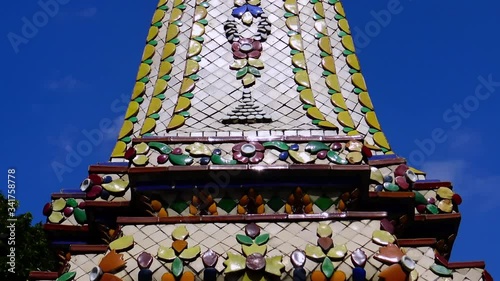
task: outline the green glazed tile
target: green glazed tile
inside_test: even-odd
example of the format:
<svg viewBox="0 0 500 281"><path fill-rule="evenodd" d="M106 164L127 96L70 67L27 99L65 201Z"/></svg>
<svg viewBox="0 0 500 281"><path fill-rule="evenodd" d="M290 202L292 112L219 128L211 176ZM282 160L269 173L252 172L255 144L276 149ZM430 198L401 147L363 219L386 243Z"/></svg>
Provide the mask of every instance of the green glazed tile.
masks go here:
<svg viewBox="0 0 500 281"><path fill-rule="evenodd" d="M68 272L66 273L65 273L60 276L55 280L57 281L70 281L74 279L76 275L76 272Z"/></svg>
<svg viewBox="0 0 500 281"><path fill-rule="evenodd" d="M269 239L269 234L265 233L267 234L262 234L258 236L255 238L255 242L257 245L261 245L267 243L267 242Z"/></svg>
<svg viewBox="0 0 500 281"><path fill-rule="evenodd" d="M426 207L426 208L430 213L434 214L438 214L439 212L439 210L437 206L432 204L428 204Z"/></svg>
<svg viewBox="0 0 500 281"><path fill-rule="evenodd" d="M333 274L334 270L334 266L330 259L327 256L323 261L322 265L321 266L321 270L327 278L328 280Z"/></svg>
<svg viewBox="0 0 500 281"><path fill-rule="evenodd" d="M169 159L172 164L180 166L188 166L192 164L194 160L193 159L193 158L187 155L182 155L170 154Z"/></svg>
<svg viewBox="0 0 500 281"><path fill-rule="evenodd" d="M74 211L74 216L76 220L79 224L83 224L86 223L87 219L86 213L85 210L79 208L75 208Z"/></svg>
<svg viewBox="0 0 500 281"><path fill-rule="evenodd" d="M226 196L222 198L217 205L219 207L228 213L229 213L236 207L237 203L231 198L227 196Z"/></svg>
<svg viewBox="0 0 500 281"><path fill-rule="evenodd" d="M325 211L329 209L334 203L334 201L330 198L324 195L323 195L317 199L314 203L317 206L323 211Z"/></svg>
<svg viewBox="0 0 500 281"><path fill-rule="evenodd" d="M212 164L213 163L219 165L233 165L237 164L237 161L232 159L226 159L221 156L222 155L213 154L211 157Z"/></svg>
<svg viewBox="0 0 500 281"><path fill-rule="evenodd" d="M329 160L330 161L337 164L341 164L344 165L348 163L348 161L344 159L342 159L340 155L336 152L334 151L328 151L327 153L327 157Z"/></svg>
<svg viewBox="0 0 500 281"><path fill-rule="evenodd" d="M426 205L428 204L427 200L424 196L423 194L422 194L418 191L413 191L415 195L415 200L417 204L422 205Z"/></svg>
<svg viewBox="0 0 500 281"><path fill-rule="evenodd" d="M281 141L271 141L263 143L263 146L267 148L273 148L281 151L285 151L289 150L289 146L285 143Z"/></svg>
<svg viewBox="0 0 500 281"><path fill-rule="evenodd" d="M252 245L253 243L253 242L252 238L249 237L245 235L241 234L237 234L236 237L237 241L241 244L248 245Z"/></svg>
<svg viewBox="0 0 500 281"><path fill-rule="evenodd" d="M435 264L433 264L430 268L432 272L433 272L438 275L443 276L452 276L453 271L441 265Z"/></svg>
<svg viewBox="0 0 500 281"><path fill-rule="evenodd" d="M78 205L77 201L73 198L69 198L67 199L66 200L66 204L69 206L74 208L78 206Z"/></svg>
<svg viewBox="0 0 500 281"><path fill-rule="evenodd" d="M189 206L185 201L179 198L175 200L169 207L175 211L180 214Z"/></svg>
<svg viewBox="0 0 500 281"><path fill-rule="evenodd" d="M171 147L163 143L157 142L149 142L148 144L150 148L155 150L163 154L167 154L171 153L172 149Z"/></svg>
<svg viewBox="0 0 500 281"><path fill-rule="evenodd" d="M329 150L329 146L321 142L313 141L314 142L309 142L306 146L305 151L315 154L320 151L327 150Z"/></svg>
<svg viewBox="0 0 500 281"><path fill-rule="evenodd" d="M274 196L266 203L273 211L277 212L283 207L285 203L284 202L279 196Z"/></svg>
<svg viewBox="0 0 500 281"><path fill-rule="evenodd" d="M175 277L178 277L182 275L184 267L183 264L182 260L180 258L176 257L173 262L172 265L171 269L172 273Z"/></svg>

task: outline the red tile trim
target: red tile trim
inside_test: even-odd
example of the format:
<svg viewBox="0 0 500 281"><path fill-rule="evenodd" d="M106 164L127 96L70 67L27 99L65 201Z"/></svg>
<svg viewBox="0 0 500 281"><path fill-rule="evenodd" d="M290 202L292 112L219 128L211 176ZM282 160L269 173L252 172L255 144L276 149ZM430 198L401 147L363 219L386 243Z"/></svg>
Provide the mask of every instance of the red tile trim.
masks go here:
<svg viewBox="0 0 500 281"><path fill-rule="evenodd" d="M472 268L485 268L485 262L483 261L472 261L468 262L449 262L447 267L450 269Z"/></svg>
<svg viewBox="0 0 500 281"><path fill-rule="evenodd" d="M413 189L416 190L428 190L437 189L440 187L447 187L451 189L452 189L452 183L447 181L443 182L439 181L434 181L436 182L417 182L413 184Z"/></svg>
<svg viewBox="0 0 500 281"><path fill-rule="evenodd" d="M372 198L414 198L415 196L414 192L375 192L371 191L370 193L369 191L369 197Z"/></svg>
<svg viewBox="0 0 500 281"><path fill-rule="evenodd" d="M108 247L108 245L70 245L70 252L73 253L84 253L82 254L89 253L104 253L107 251Z"/></svg>
<svg viewBox="0 0 500 281"><path fill-rule="evenodd" d="M415 221L419 221L438 220L443 220L456 219L460 220L461 218L461 214L459 213L454 213L450 214L434 214L430 215L418 214L415 215Z"/></svg>
<svg viewBox="0 0 500 281"><path fill-rule="evenodd" d="M66 199L70 198L79 199L85 199L86 197L86 193L84 192L76 192L74 193L52 193L51 195L51 199L57 199L62 198Z"/></svg>
<svg viewBox="0 0 500 281"><path fill-rule="evenodd" d="M394 158L392 159L371 160L368 160L368 164L371 166L377 166L375 167L382 166L388 166L393 165L406 164L406 159L404 158Z"/></svg>
<svg viewBox="0 0 500 281"><path fill-rule="evenodd" d="M327 220L372 219L381 219L387 217L387 212L344 212L340 213L303 214L260 214L238 215L212 216L183 216L159 218L159 217L117 217L117 223L122 225L131 224L164 224L187 223L243 223L252 221L257 222L276 222L299 221Z"/></svg>
<svg viewBox="0 0 500 281"><path fill-rule="evenodd" d="M61 231L80 232L87 232L90 230L89 229L88 225L78 226L70 225L50 224L44 224L43 226L44 230L49 231Z"/></svg>
<svg viewBox="0 0 500 281"><path fill-rule="evenodd" d="M118 166L106 166L94 165L90 165L88 170L89 174L120 174L127 173L128 169L128 167Z"/></svg>
<svg viewBox="0 0 500 281"><path fill-rule="evenodd" d="M98 208L110 208L123 207L127 207L130 205L130 201L97 201L87 200L86 202L85 200L86 208L93 208L91 207Z"/></svg>
<svg viewBox="0 0 500 281"><path fill-rule="evenodd" d="M55 280L59 277L59 273L57 272L49 272L35 271L31 271L29 274L29 279L32 280Z"/></svg>
<svg viewBox="0 0 500 281"><path fill-rule="evenodd" d="M416 239L397 239L397 242L399 246L406 247L414 247L431 246L436 245L434 244L438 241L434 238L418 238Z"/></svg>

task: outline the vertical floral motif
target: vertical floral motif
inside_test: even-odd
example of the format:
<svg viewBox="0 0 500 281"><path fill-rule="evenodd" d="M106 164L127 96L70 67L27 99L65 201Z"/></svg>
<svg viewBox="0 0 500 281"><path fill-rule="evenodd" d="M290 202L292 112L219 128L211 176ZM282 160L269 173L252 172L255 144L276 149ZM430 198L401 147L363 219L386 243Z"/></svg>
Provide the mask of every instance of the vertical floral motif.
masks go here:
<svg viewBox="0 0 500 281"><path fill-rule="evenodd" d="M171 270L173 275L177 278L181 277L185 274L192 275L192 273L184 272L184 263L196 259L200 253L201 249L199 245L189 248L188 243L185 239L188 237L189 233L185 226L178 226L172 233L173 242L170 247L160 246L157 253L158 258L172 263Z"/></svg>

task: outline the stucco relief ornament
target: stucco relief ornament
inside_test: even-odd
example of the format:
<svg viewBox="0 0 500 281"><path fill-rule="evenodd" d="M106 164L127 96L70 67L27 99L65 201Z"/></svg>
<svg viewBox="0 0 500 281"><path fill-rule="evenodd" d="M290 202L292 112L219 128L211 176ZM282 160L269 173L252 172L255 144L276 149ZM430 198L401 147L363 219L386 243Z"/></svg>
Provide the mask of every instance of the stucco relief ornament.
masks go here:
<svg viewBox="0 0 500 281"><path fill-rule="evenodd" d="M224 24L224 28L227 39L231 45L231 49L234 60L229 68L236 71L236 79L240 80L244 88L243 93L238 105L230 111L222 121L224 123L264 123L271 122L271 116L264 112L260 105L256 105L250 87L254 86L257 78L261 76L261 70L264 69L264 62L259 58L264 50L262 43L266 40L271 30L271 25L266 15L260 5L260 0L234 0L235 7L231 14L233 18L228 20ZM242 26L246 29L253 27L253 23L258 20L256 33L250 37L244 37L237 28Z"/></svg>

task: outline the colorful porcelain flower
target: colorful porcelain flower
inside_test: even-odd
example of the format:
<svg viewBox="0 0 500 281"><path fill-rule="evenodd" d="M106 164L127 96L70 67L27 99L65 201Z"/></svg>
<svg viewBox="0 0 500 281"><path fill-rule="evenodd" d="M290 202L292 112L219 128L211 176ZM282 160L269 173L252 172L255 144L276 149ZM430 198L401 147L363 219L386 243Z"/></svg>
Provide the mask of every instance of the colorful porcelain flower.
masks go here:
<svg viewBox="0 0 500 281"><path fill-rule="evenodd" d="M237 144L232 148L233 154L233 158L239 162L244 164L249 163L255 164L261 162L264 157L264 150L265 150L264 146L257 142L243 142L238 144Z"/></svg>
<svg viewBox="0 0 500 281"><path fill-rule="evenodd" d="M238 42L234 42L232 45L233 54L234 58L239 59L243 59L254 58L256 59L260 57L262 49L262 45L261 42L250 38L241 38Z"/></svg>

